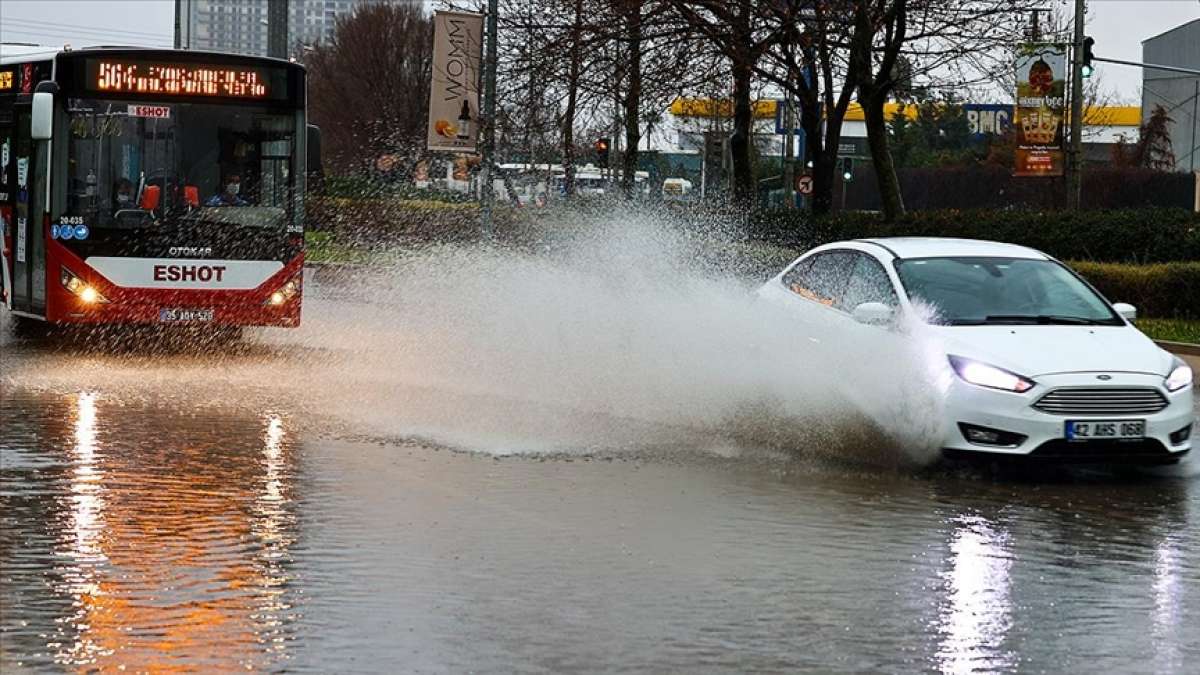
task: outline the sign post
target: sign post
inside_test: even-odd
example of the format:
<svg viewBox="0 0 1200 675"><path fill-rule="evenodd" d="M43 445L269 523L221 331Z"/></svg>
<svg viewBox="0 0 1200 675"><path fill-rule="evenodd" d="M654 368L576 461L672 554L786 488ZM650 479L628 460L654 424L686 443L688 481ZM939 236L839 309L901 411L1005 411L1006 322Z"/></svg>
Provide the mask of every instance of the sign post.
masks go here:
<svg viewBox="0 0 1200 675"><path fill-rule="evenodd" d="M1066 50L1063 44L1025 44L1019 48L1016 62L1017 92L1014 119L1017 135L1014 176L1064 176L1064 139Z"/></svg>
<svg viewBox="0 0 1200 675"><path fill-rule="evenodd" d="M479 110L479 73L482 30L482 15L445 11L437 11L434 18L435 26L431 89L427 127L427 146L428 150L473 153L477 148Z"/></svg>
<svg viewBox="0 0 1200 675"><path fill-rule="evenodd" d="M809 174L803 174L798 176L797 175L795 188L798 193L806 196L812 194L813 184L813 177Z"/></svg>

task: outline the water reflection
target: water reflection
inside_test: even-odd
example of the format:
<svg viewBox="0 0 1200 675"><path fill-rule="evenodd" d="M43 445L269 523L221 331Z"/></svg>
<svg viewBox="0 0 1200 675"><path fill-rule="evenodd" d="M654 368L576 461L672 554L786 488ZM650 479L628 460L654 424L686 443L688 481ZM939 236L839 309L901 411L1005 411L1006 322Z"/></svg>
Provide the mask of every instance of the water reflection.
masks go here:
<svg viewBox="0 0 1200 675"><path fill-rule="evenodd" d="M86 664L101 656L111 654L111 650L100 645L90 633L90 616L104 604L103 597L105 593L100 584L101 567L108 561L100 541L105 529L103 471L98 462L96 436L96 407L97 395L93 392L83 392L76 395L74 421L74 444L71 450L73 461L66 512L70 521L58 556L67 563L61 571L63 584L59 591L71 597L72 614L59 622L59 640L48 645L55 653L55 660L61 664Z"/></svg>
<svg viewBox="0 0 1200 675"><path fill-rule="evenodd" d="M17 492L10 503L30 542L44 529L50 545L38 551L35 545L4 551L6 562L17 562L42 578L22 576L4 608L5 652L27 666L58 666L145 671L184 669L223 671L276 667L286 658L295 616L291 549L296 539L294 504L295 460L284 417L273 413L258 417L227 411L181 413L124 404L85 391L69 398L72 415L62 415L62 398L47 396L21 402L5 401L5 414L35 420L42 432L30 455L57 456L53 471L32 471L7 484ZM71 441L54 447L63 430Z"/></svg>
<svg viewBox="0 0 1200 675"><path fill-rule="evenodd" d="M252 526L255 536L261 544L257 573L261 596L254 617L258 624L257 640L269 652L277 656L283 655L287 645L287 637L284 630L291 605L286 595L289 575L286 565L290 560L289 550L294 540L293 531L294 519L286 492L285 433L282 419L274 414L266 416L262 460L264 475L256 501Z"/></svg>
<svg viewBox="0 0 1200 675"><path fill-rule="evenodd" d="M1168 536L1161 541L1155 549L1154 572L1152 587L1154 603L1153 622L1153 639L1156 657L1156 671L1163 672L1179 669L1183 665L1179 629L1182 618L1184 586L1180 581L1182 557L1178 542L1174 536Z"/></svg>
<svg viewBox="0 0 1200 675"><path fill-rule="evenodd" d="M1011 573L1012 564L1010 534L981 515L962 515L955 520L950 545L949 569L941 575L948 586L946 598L939 614L939 630L941 637L937 658L942 673L958 673L1004 670L1015 666L1015 654L1002 644L1012 626Z"/></svg>

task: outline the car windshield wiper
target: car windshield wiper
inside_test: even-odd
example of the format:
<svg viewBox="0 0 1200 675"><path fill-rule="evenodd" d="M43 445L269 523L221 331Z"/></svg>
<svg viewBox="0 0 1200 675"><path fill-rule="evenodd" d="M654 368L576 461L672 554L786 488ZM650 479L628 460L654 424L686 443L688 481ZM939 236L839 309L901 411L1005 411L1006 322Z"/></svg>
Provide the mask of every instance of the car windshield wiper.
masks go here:
<svg viewBox="0 0 1200 675"><path fill-rule="evenodd" d="M1107 325L1112 323L1111 321L1064 315L1057 315L1041 314L1039 315L989 315L983 320L987 323L1024 323L1044 325Z"/></svg>

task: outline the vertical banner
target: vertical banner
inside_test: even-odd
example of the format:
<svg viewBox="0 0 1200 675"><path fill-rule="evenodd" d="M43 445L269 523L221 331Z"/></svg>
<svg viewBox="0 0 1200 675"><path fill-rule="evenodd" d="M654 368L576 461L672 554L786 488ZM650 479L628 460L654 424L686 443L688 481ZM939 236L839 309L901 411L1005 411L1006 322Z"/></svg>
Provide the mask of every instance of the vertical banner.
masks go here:
<svg viewBox="0 0 1200 675"><path fill-rule="evenodd" d="M427 149L438 151L475 152L478 138L480 65L481 61L483 16L479 14L447 11L437 11L434 18L435 25L431 91L427 124Z"/></svg>
<svg viewBox="0 0 1200 675"><path fill-rule="evenodd" d="M1014 176L1064 176L1064 156L1063 147L1066 92L1066 46L1062 44L1023 44L1018 47L1016 63L1017 90L1014 125L1017 135Z"/></svg>

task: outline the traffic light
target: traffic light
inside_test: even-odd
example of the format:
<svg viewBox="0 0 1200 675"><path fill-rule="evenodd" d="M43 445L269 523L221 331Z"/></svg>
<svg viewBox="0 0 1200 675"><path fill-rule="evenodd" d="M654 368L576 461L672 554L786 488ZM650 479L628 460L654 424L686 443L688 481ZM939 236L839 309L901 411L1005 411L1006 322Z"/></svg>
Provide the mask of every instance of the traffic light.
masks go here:
<svg viewBox="0 0 1200 675"><path fill-rule="evenodd" d="M608 138L600 138L595 141L594 146L598 161L598 165L601 167L607 167L609 159L609 151L610 143Z"/></svg>
<svg viewBox="0 0 1200 675"><path fill-rule="evenodd" d="M1093 61L1094 57L1093 52L1094 39L1088 35L1083 42L1083 47L1082 78L1090 78L1094 71Z"/></svg>
<svg viewBox="0 0 1200 675"><path fill-rule="evenodd" d="M849 157L844 157L841 159L842 171L842 176L845 181L850 181L853 177L853 158Z"/></svg>

